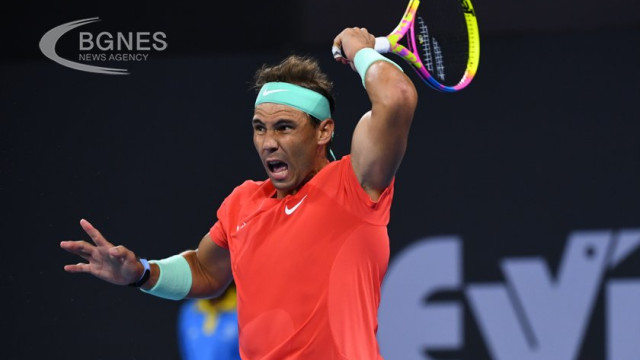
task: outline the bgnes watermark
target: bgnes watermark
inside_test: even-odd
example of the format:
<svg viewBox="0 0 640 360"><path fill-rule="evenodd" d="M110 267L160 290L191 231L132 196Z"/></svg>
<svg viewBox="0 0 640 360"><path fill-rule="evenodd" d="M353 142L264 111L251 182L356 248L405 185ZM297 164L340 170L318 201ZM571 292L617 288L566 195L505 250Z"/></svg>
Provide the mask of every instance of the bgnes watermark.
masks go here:
<svg viewBox="0 0 640 360"><path fill-rule="evenodd" d="M154 32L112 32L102 31L98 33L83 31L78 32L78 43L77 62L61 57L56 50L56 45L61 38L72 30L91 23L101 21L98 17L94 17L70 22L54 27L43 35L39 44L40 50L45 56L61 65L80 71L112 75L128 75L129 71L125 68L116 68L92 65L87 63L105 62L121 64L126 63L147 61L151 52L155 51L159 52L166 50L168 46L166 33L160 31Z"/></svg>

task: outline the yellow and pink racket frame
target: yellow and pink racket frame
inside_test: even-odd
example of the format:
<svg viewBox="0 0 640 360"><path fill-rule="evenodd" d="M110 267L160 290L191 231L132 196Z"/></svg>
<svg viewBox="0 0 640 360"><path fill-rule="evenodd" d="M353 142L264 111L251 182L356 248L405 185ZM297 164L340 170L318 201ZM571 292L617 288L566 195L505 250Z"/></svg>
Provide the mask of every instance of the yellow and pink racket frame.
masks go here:
<svg viewBox="0 0 640 360"><path fill-rule="evenodd" d="M459 82L455 85L451 86L447 86L439 82L429 73L416 52L416 39L414 31L414 25L416 14L420 1L418 0L410 0L402 19L393 32L386 36L376 38L375 50L381 53L386 53L391 52L401 57L412 66L418 74L428 85L437 90L444 92L456 92L466 87L472 80L476 74L479 62L480 46L480 42L476 16L472 5L469 0L451 0L460 2L465 19L468 37L468 58L465 71ZM403 46L398 42L403 38L407 39L408 47ZM409 37L405 36L409 31Z"/></svg>

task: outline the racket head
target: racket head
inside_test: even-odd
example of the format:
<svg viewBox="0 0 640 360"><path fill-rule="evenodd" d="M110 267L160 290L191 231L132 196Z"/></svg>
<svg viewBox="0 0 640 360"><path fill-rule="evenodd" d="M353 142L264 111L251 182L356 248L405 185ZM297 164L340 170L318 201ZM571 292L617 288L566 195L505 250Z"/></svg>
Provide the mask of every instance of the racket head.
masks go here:
<svg viewBox="0 0 640 360"><path fill-rule="evenodd" d="M479 62L480 44L476 14L470 0L410 0L401 21L394 30L387 36L390 46L390 51L401 57L410 64L420 78L432 88L444 92L455 92L463 89L470 83L476 74Z"/></svg>

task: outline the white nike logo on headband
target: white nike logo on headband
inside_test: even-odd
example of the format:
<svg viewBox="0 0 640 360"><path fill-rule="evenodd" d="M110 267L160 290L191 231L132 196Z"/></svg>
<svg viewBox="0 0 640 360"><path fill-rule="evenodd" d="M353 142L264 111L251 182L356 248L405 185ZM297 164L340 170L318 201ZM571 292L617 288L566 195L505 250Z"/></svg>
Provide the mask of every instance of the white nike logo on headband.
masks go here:
<svg viewBox="0 0 640 360"><path fill-rule="evenodd" d="M287 91L289 90L283 89L278 89L270 90L264 89L262 95L263 96L268 96L270 94L280 92Z"/></svg>

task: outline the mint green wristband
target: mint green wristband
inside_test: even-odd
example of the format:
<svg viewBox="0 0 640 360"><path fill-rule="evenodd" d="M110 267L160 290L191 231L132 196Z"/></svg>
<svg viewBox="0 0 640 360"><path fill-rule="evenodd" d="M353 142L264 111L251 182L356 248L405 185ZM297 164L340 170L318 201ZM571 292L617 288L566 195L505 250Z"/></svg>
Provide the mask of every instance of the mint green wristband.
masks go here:
<svg viewBox="0 0 640 360"><path fill-rule="evenodd" d="M401 67L397 64L391 60L382 55L378 52L372 48L363 48L358 51L354 57L354 65L360 76L362 80L363 86L365 86L365 75L368 69L374 62L379 61L385 61L390 63L394 65L399 69L403 71Z"/></svg>
<svg viewBox="0 0 640 360"><path fill-rule="evenodd" d="M191 289L192 281L192 276L191 269L187 260L181 255L175 255L168 258L156 261L154 260L148 262L157 264L160 269L160 273L157 282L151 289L147 290L141 288L141 291L159 297L171 300L180 300L185 298Z"/></svg>

